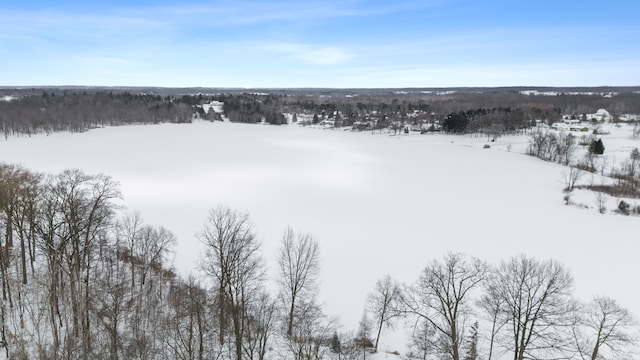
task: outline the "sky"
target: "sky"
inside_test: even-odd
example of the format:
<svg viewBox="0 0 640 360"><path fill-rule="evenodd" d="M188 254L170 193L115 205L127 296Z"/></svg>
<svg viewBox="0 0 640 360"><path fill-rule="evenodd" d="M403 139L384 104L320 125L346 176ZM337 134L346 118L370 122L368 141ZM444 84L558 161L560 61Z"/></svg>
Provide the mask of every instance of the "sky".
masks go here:
<svg viewBox="0 0 640 360"><path fill-rule="evenodd" d="M328 0L318 1L296 0L195 0L189 1L143 0L79 1L0 0L0 86L35 86L56 85L281 88L323 87L340 88L523 86L640 86L640 3L636 0L549 0L529 1L507 0L486 1L454 0Z"/></svg>

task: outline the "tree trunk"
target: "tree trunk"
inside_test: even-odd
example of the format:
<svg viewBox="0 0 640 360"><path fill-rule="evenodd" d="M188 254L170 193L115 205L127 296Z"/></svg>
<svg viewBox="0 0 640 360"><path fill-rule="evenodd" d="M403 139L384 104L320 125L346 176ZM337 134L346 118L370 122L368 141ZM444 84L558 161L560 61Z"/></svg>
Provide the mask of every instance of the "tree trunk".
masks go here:
<svg viewBox="0 0 640 360"><path fill-rule="evenodd" d="M381 332L383 325L384 314L384 310L383 309L383 314L380 319L377 332L374 348L374 351L377 352L378 348L379 339L381 334Z"/></svg>
<svg viewBox="0 0 640 360"><path fill-rule="evenodd" d="M224 285L221 280L219 291L219 342L221 346L224 345L225 325L226 320L225 319L225 289Z"/></svg>
<svg viewBox="0 0 640 360"><path fill-rule="evenodd" d="M598 356L599 348L599 344L597 341L592 352L591 360L596 360Z"/></svg>
<svg viewBox="0 0 640 360"><path fill-rule="evenodd" d="M20 229L20 249L21 263L22 277L22 281L23 285L27 285L27 275L26 256L25 235L22 229Z"/></svg>
<svg viewBox="0 0 640 360"><path fill-rule="evenodd" d="M292 338L293 332L293 325L294 319L295 303L296 297L294 292L292 299L289 314L288 324L287 333L288 337Z"/></svg>

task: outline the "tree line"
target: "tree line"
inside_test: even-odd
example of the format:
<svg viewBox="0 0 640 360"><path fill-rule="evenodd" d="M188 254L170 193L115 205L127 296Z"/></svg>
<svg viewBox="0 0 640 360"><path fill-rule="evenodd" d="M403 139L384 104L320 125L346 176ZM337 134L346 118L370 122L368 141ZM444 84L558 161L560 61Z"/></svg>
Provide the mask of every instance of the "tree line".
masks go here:
<svg viewBox="0 0 640 360"><path fill-rule="evenodd" d="M0 101L0 129L5 137L13 135L28 135L64 131L81 132L98 127L137 124L153 124L166 122L179 123L191 122L194 110L192 97L162 97L158 95L145 94L102 92L89 93L85 92L65 92L61 94L44 92L40 95L27 96L7 101Z"/></svg>
<svg viewBox="0 0 640 360"><path fill-rule="evenodd" d="M0 280L3 286L0 304L0 346L8 359L211 359L262 360L278 357L297 359L358 359L377 349L383 330L400 321L411 325L412 332L406 356L411 359L487 360L509 354L516 360L543 358L610 359L632 350L637 338L637 324L631 314L613 299L600 295L584 305L573 296L571 272L554 260L543 261L520 255L492 265L462 254L448 254L442 259L428 262L413 284L401 284L387 276L376 283L369 296L358 329L344 331L318 300L321 266L319 241L311 234L284 229L273 265L278 273L273 286L268 285L267 263L248 214L222 206L212 208L197 237L203 250L197 264L199 275L179 276L169 262L178 240L168 228L145 224L140 215L116 205L120 195L118 183L107 175L90 175L74 169L55 174L41 174L16 165L0 164Z"/></svg>
<svg viewBox="0 0 640 360"><path fill-rule="evenodd" d="M579 137L567 132L560 132L538 127L530 132L526 154L536 157L546 161L555 162L568 167L564 174L564 181L567 187L563 188L565 204L570 205L574 189L587 189L593 191L595 198L594 202L599 212L603 214L607 211L605 194L617 198L618 206L615 211L624 215L640 214L640 207L629 204L624 198L640 198L640 152L637 148L633 148L625 159L616 164L609 164L609 158L602 156L606 149L602 138L598 137L597 130L594 134L584 135ZM577 184L585 173L601 175L599 181L595 181L592 175L590 184L583 185ZM574 155L580 146L586 147L586 151L583 158L576 159Z"/></svg>
<svg viewBox="0 0 640 360"><path fill-rule="evenodd" d="M629 311L607 296L597 296L585 304L573 297L573 279L568 269L554 260L540 260L523 255L511 257L495 265L487 264L475 258L461 254L449 253L441 260L434 260L427 264L415 283L403 286L384 280L378 283L371 299L378 322L385 319L379 305L389 287L402 287L390 301L389 311L412 319L414 327L407 357L417 359L443 359L464 360L512 358L516 360L533 359L610 359L632 355L637 342L638 324Z"/></svg>
<svg viewBox="0 0 640 360"><path fill-rule="evenodd" d="M221 120L221 116L210 110L206 113L202 105L215 101L224 102L223 113L231 122L285 124L303 114L313 118L313 124L328 119L337 127L350 126L354 129L383 129L399 125L440 124L445 131L453 133L482 133L493 137L531 127L536 120L548 123L559 121L564 113L580 118L601 108L609 110L615 118L623 114L640 114L640 92L626 91L610 96L595 93L551 96L538 96L524 95L516 89L484 89L446 92L428 91L395 92L391 91L355 91L353 95L344 92L288 90L255 93L229 90L206 94L199 92L206 89L171 89L149 88L114 89L96 88L49 88L14 91L16 95L0 102L0 131L6 136L65 131L80 132L96 127L131 124L176 123L190 122L194 119ZM8 89L0 89L3 94L14 94ZM440 126L431 126L435 130Z"/></svg>

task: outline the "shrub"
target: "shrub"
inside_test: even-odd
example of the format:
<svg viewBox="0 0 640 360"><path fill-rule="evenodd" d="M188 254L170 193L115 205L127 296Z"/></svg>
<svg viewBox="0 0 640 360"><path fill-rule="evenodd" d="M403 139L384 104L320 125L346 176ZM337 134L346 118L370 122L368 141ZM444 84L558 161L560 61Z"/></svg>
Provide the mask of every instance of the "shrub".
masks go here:
<svg viewBox="0 0 640 360"><path fill-rule="evenodd" d="M619 202L618 209L621 213L625 215L629 215L630 213L630 205L626 202L623 200L622 200Z"/></svg>

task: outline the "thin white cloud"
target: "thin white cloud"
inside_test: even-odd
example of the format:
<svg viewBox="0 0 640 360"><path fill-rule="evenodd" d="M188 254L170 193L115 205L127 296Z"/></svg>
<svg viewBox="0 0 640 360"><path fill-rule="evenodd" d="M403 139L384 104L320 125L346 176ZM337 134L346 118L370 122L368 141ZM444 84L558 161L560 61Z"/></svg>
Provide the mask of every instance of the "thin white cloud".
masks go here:
<svg viewBox="0 0 640 360"><path fill-rule="evenodd" d="M305 21L343 17L357 17L387 14L429 7L447 0L415 1L405 1L386 4L373 4L367 1L359 0L293 1L274 1L270 2L250 0L242 1L218 1L210 3L193 5L165 6L133 10L134 13L145 14L152 17L161 17L170 16L176 21L186 20L192 21L194 17L198 18L209 17L211 21L211 26L236 24L241 25L283 21Z"/></svg>
<svg viewBox="0 0 640 360"><path fill-rule="evenodd" d="M90 66L116 66L131 65L137 63L130 59L121 57L101 56L93 56L91 57L87 57L79 60L83 63Z"/></svg>
<svg viewBox="0 0 640 360"><path fill-rule="evenodd" d="M104 12L90 12L81 7L71 11L37 9L0 12L0 47L19 55L14 59L0 59L0 64L15 69L16 76L2 78L6 83L21 82L43 58L58 64L60 69L70 69L68 74L49 70L40 76L67 82L117 82L138 80L145 84L152 81L171 86L166 74L173 74L177 83L216 86L289 86L364 87L521 85L535 82L548 85L605 84L625 84L640 78L635 63L628 65L614 60L638 58L639 50L631 44L640 31L631 25L592 24L588 25L560 24L554 26L533 24L497 25L475 29L442 28L437 31L401 31L389 25L389 31L371 35L356 27L368 16L399 13L435 5L439 0L402 0L398 3L372 2L365 0L329 0L325 1L293 0L266 2L258 0L215 0L204 2L198 0L188 5L165 6L161 5L110 8ZM65 79L80 70L84 73L73 81ZM154 75L140 75L144 69L153 69ZM211 75L205 69L215 68ZM353 22L352 32L346 31Z"/></svg>
<svg viewBox="0 0 640 360"><path fill-rule="evenodd" d="M281 53L309 64L324 65L335 65L345 63L352 59L353 55L344 49L328 46L317 46L289 43L274 43L263 46L264 50Z"/></svg>
<svg viewBox="0 0 640 360"><path fill-rule="evenodd" d="M11 12L7 12L0 16L4 28L16 31L31 33L56 29L60 30L78 29L87 32L94 30L104 30L119 31L124 29L143 28L149 28L161 26L162 22L146 17L123 13L111 13L105 14L64 12L47 10L33 10L35 11Z"/></svg>

